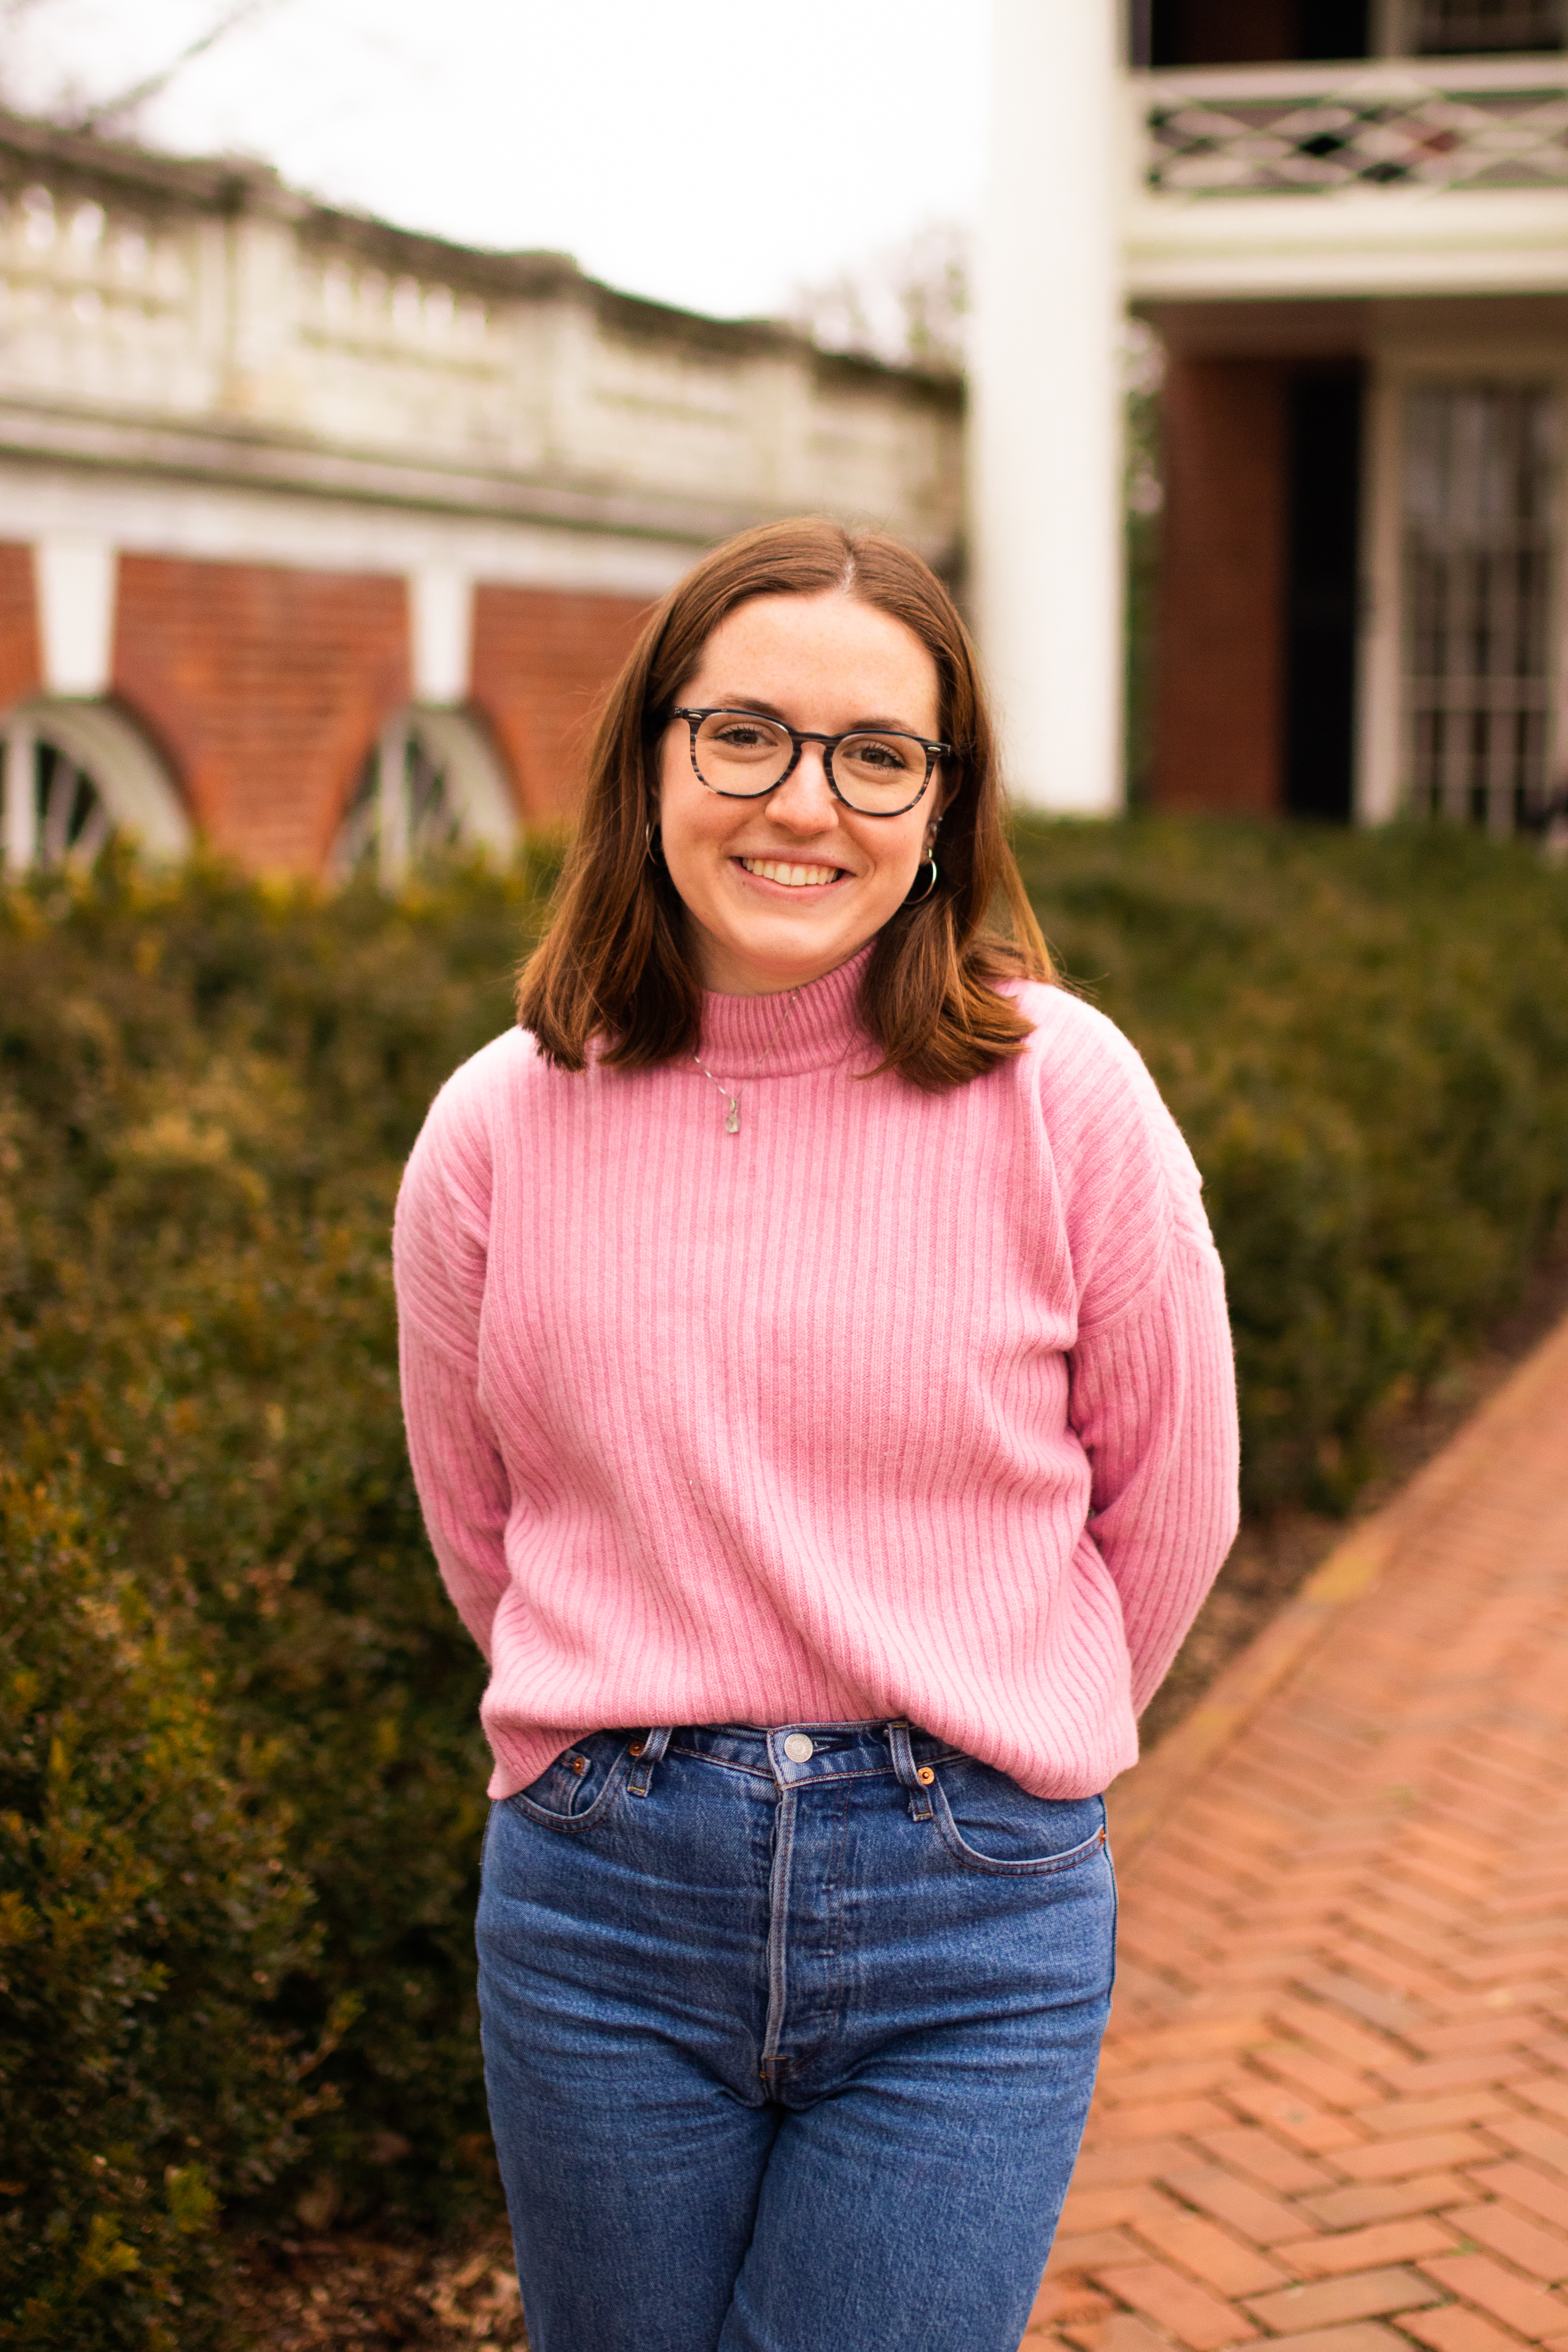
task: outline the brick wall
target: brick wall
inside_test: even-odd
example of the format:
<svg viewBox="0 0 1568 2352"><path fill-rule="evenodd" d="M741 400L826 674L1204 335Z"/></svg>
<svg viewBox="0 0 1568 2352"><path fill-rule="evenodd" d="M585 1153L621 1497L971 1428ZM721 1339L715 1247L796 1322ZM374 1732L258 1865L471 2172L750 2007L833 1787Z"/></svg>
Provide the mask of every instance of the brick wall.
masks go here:
<svg viewBox="0 0 1568 2352"><path fill-rule="evenodd" d="M130 554L121 558L113 674L115 693L164 749L198 825L216 845L252 870L316 870L328 854L341 814L386 714L408 696L406 593L403 579Z"/></svg>
<svg viewBox="0 0 1568 2352"><path fill-rule="evenodd" d="M37 691L41 678L41 658L37 615L32 551L29 546L0 542L0 713L15 702Z"/></svg>
<svg viewBox="0 0 1568 2352"><path fill-rule="evenodd" d="M482 584L476 591L472 669L474 701L493 730L526 819L537 820L569 812L577 804L596 702L622 664L648 608L638 600L618 595Z"/></svg>
<svg viewBox="0 0 1568 2352"><path fill-rule="evenodd" d="M1177 356L1170 362L1163 396L1166 499L1163 517L1152 798L1161 809L1272 814L1283 806L1287 494L1287 378L1281 362L1197 360Z"/></svg>
<svg viewBox="0 0 1568 2352"><path fill-rule="evenodd" d="M319 871L385 714L409 697L407 599L403 578L127 553L120 557L111 690L167 761L199 829L216 846L251 870ZM547 818L575 807L595 705L626 654L647 607L634 597L486 584L475 592L473 705L490 730L524 817ZM39 659L30 549L0 543L0 709L38 688Z"/></svg>

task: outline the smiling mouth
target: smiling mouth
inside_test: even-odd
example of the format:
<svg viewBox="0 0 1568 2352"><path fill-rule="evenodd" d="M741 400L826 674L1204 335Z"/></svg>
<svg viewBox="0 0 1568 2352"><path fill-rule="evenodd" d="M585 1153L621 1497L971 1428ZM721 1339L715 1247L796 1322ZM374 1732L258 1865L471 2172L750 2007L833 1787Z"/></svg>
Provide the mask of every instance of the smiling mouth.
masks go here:
<svg viewBox="0 0 1568 2352"><path fill-rule="evenodd" d="M837 880L845 870L834 866L799 864L742 856L738 861L746 871L784 887L821 887Z"/></svg>

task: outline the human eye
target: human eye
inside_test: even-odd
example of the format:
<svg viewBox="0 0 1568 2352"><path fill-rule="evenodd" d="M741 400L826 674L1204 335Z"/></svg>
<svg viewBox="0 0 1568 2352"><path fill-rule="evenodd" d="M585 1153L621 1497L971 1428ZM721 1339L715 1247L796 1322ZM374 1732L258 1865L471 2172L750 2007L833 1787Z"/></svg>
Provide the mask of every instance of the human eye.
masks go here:
<svg viewBox="0 0 1568 2352"><path fill-rule="evenodd" d="M865 774L891 778L901 778L924 765L923 749L911 738L891 734L865 734L846 739L839 756Z"/></svg>

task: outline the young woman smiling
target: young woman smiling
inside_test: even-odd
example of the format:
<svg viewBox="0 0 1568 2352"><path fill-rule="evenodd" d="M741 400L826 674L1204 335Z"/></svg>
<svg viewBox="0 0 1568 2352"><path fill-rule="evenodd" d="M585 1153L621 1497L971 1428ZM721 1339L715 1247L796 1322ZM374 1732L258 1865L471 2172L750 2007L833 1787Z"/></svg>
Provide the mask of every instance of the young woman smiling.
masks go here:
<svg viewBox="0 0 1568 2352"><path fill-rule="evenodd" d="M1237 1431L1222 1284L1189 1155L1134 1051L1103 1016L1057 987L1006 844L996 761L972 650L946 591L902 546L809 520L753 531L709 555L656 611L611 696L595 746L584 819L549 935L521 976L519 1027L476 1055L437 1098L405 1173L395 1237L410 1452L440 1570L491 1668L481 1713L495 1759L479 1929L486 2076L533 2352L1016 2352L1079 2146L1110 1990L1114 1905L1101 1791L1136 1755L1136 1726L1234 1535Z"/></svg>

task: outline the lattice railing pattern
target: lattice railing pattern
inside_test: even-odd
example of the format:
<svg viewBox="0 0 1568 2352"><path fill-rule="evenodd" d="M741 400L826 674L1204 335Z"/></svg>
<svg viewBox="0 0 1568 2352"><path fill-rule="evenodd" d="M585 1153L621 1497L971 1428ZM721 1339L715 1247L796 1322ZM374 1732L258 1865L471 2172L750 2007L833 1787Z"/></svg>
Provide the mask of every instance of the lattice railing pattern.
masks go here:
<svg viewBox="0 0 1568 2352"><path fill-rule="evenodd" d="M1155 101L1148 111L1148 184L1155 191L1187 194L1309 194L1352 187L1528 188L1568 186L1568 78L1567 74L1552 86L1475 90L1381 87L1342 95L1182 96Z"/></svg>

